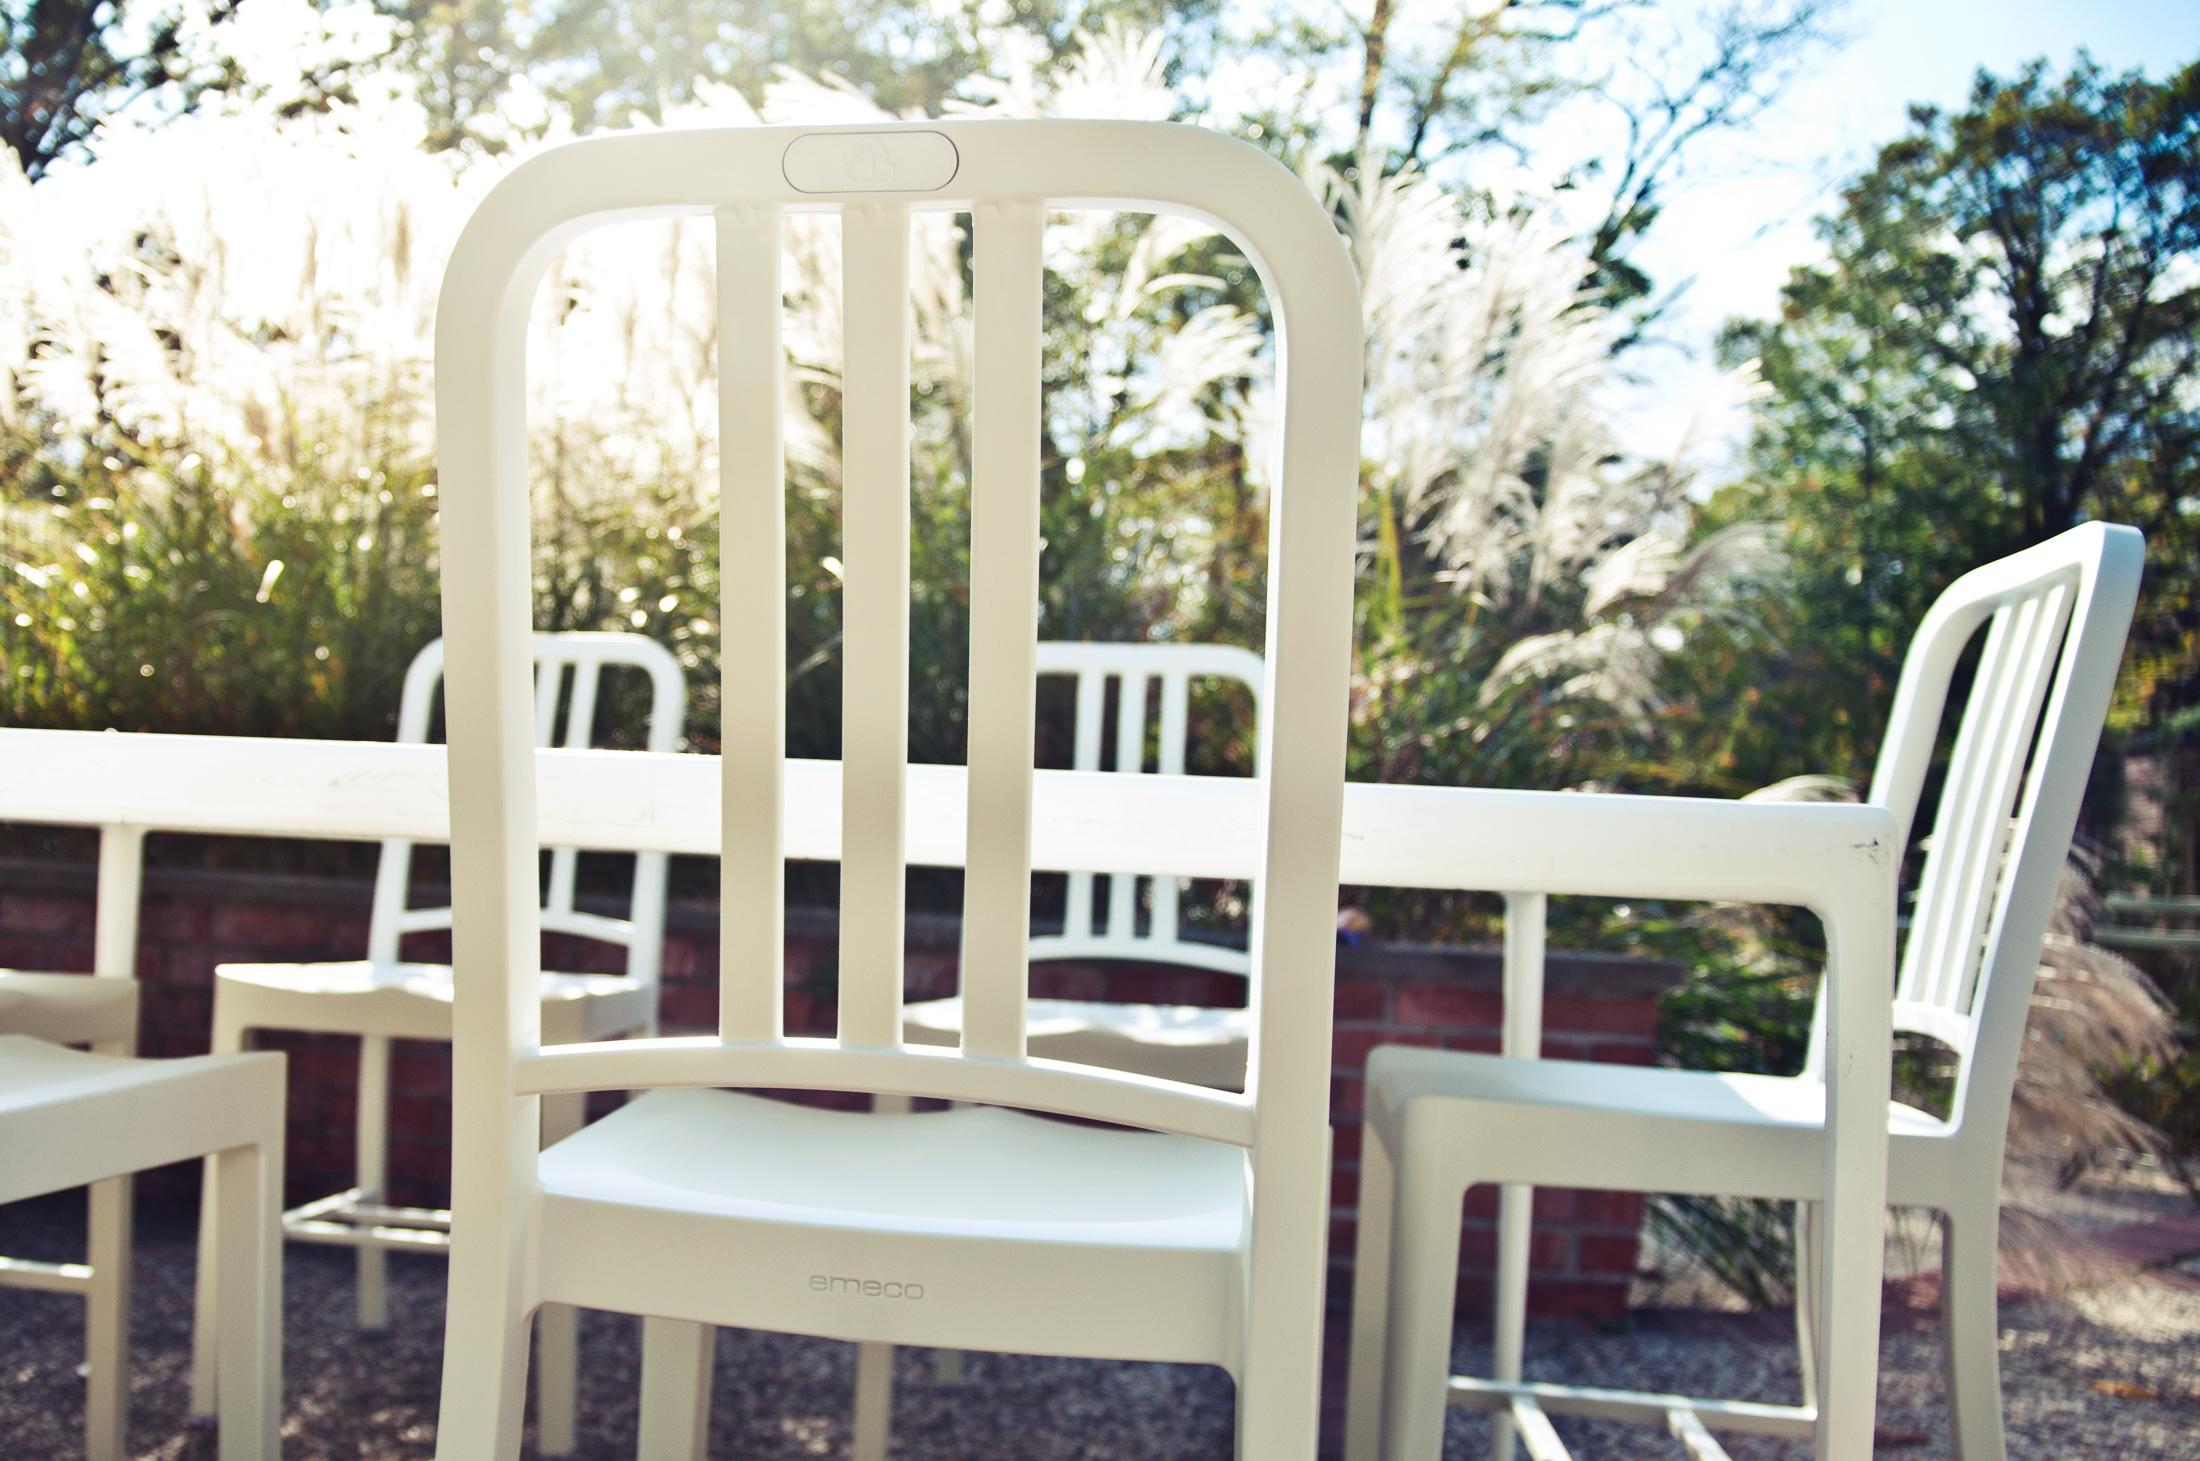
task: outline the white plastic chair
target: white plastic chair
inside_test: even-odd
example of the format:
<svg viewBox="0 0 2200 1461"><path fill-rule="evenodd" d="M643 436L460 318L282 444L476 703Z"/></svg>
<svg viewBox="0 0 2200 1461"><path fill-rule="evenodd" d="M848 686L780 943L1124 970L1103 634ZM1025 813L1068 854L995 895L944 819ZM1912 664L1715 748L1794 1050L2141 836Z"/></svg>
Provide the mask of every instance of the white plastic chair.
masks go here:
<svg viewBox="0 0 2200 1461"><path fill-rule="evenodd" d="M92 975L0 970L0 1035L24 1035L66 1046L84 1046L99 1054L125 1056L135 1053L139 990L134 978L141 879L143 832L112 827L101 832ZM87 1264L0 1258L0 1286L82 1293L86 1301L86 1452L91 1461L119 1461L126 1453L127 1352L133 1188L131 1177L124 1173L91 1184L88 1195Z"/></svg>
<svg viewBox="0 0 2200 1461"><path fill-rule="evenodd" d="M383 1255L390 1250L441 1252L447 1248L447 1211L391 1206L384 1202L392 1040L448 1041L451 1037L453 981L449 967L403 961L400 950L404 935L450 929L452 909L408 906L413 843L392 838L382 842L364 960L332 963L227 963L215 970L212 1047L217 1053L244 1049L254 1030L277 1029L357 1036L361 1041L354 1187L294 1207L284 1214L284 1233L294 1241L353 1246L357 1252L357 1323L368 1329L387 1324ZM543 973L538 984L544 1028L561 1041L656 1033L668 862L662 851L635 854L630 917L610 917L575 907L577 851L566 846L552 851L539 905L542 929L622 947L628 964L622 975ZM536 744L586 748L596 743L599 692L606 674L640 671L649 681L648 751L672 751L683 732L687 688L678 661L663 645L637 634L570 632L532 635L532 731ZM544 1316L543 1452L559 1456L571 1448L572 1315L554 1311ZM425 645L408 669L400 701L398 742L428 743L445 666L443 640ZM578 1129L584 1118L580 1096L545 1104L545 1143ZM205 1414L213 1401L212 1354L202 1345L194 1369L194 1408Z"/></svg>
<svg viewBox="0 0 2200 1461"><path fill-rule="evenodd" d="M861 128L676 131L583 140L524 162L482 203L457 245L439 304L437 380L451 719L458 982L452 1271L438 1455L471 1461L517 1454L530 1313L551 1301L646 1314L645 1419L690 1417L705 1381L702 1324L755 1326L845 1339L1221 1364L1238 1379L1238 1455L1283 1461L1314 1454L1327 1187L1324 1151L1357 451L1359 333L1352 270L1329 217L1289 172L1252 148L1199 130L1133 122L946 122ZM1249 1090L1245 1096L1030 1057L1025 1043L1038 547L1042 220L1048 203L1194 214L1229 231L1261 274L1277 324L1282 455L1275 465L1264 700L1271 708ZM536 1000L535 771L527 729L529 608L522 344L529 301L557 245L608 218L709 213L717 223L720 288L725 826L720 1031L715 1037L545 1047ZM902 1043L909 580L909 225L913 209L970 210L977 244L964 1042L958 1050ZM840 215L844 262L844 713L839 805L842 921L837 1039L783 1036L784 483L780 425L781 217L794 208ZM660 1087L833 1088L1010 1107L903 1116L818 1111L734 1092ZM602 1088L648 1092L596 1125L538 1153L539 1099ZM1142 1130L1077 1128L1022 1112L1061 1112Z"/></svg>
<svg viewBox="0 0 2200 1461"><path fill-rule="evenodd" d="M80 1293L87 1299L86 1455L94 1461L126 1458L132 1175L135 1171L208 1155L230 1180L223 1201L205 1216L205 1288L223 1293L223 1318L201 1311L194 1339L225 1354L225 1379L217 1402L223 1461L278 1455L283 1058L273 1053L154 1061L133 1058L138 1004L134 968L143 832L110 827L101 836L93 975L0 971L0 1204L81 1186L90 1190L87 1264L0 1259L0 1286Z"/></svg>
<svg viewBox="0 0 2200 1461"><path fill-rule="evenodd" d="M1188 711L1193 681L1221 681L1241 685L1253 696L1257 722L1262 661L1254 652L1233 646L1151 643L1115 644L1044 641L1037 645L1036 674L1073 677L1075 684L1072 770L1140 775L1146 768L1149 685L1155 686L1155 772L1184 775L1189 738ZM1033 1055L1222 1088L1241 1087L1252 1025L1248 1009L1061 999L1027 1000L1027 1047ZM1083 959L1126 960L1196 968L1243 976L1252 968L1248 951L1182 936L1179 879L1110 872L1105 908L1095 907L1095 872L1068 874L1063 931L1030 937L1031 962ZM907 1005L904 1036L912 1042L951 1045L961 1038L962 1000L948 997ZM1117 686L1117 725L1112 766L1103 766L1105 704L1110 684ZM1139 884L1151 888L1148 920L1139 927Z"/></svg>
<svg viewBox="0 0 2200 1461"><path fill-rule="evenodd" d="M1967 1461L1998 1461L2003 1454L1996 1352L1995 1263L2000 1168L2014 1073L2044 927L2115 678L2140 574L2141 540L2132 529L2091 524L1964 576L1933 606L1909 651L1868 802L1892 810L1907 837L1958 661L1983 628L1984 647L1956 738L1902 962L1846 963L1837 937L1806 1070L1796 1078L1722 1074L1384 1047L1369 1061L1346 1456L1353 1461L1435 1461L1447 1402L1498 1413L1497 1455L1512 1455L1515 1425L1533 1457L1563 1455L1545 1412L1661 1423L1697 1457L1719 1455L1711 1429L1817 1436L1821 1455L1869 1454L1878 1291L1819 1275L1815 1322L1809 1257L1797 1282L1806 1396L1800 1407L1750 1404L1519 1381L1524 1288L1500 1282L1499 1379L1447 1378L1462 1192L1479 1182L1721 1194L1820 1203L1856 1127L1829 1123L1828 1003L1858 988L1892 989L1892 1027L1937 1039L1960 1060L1952 1109L1945 1121L1895 1102L1885 1108L1888 1201L1938 1209L1946 1222L1944 1303L1956 1448ZM1699 898L1748 896L1717 883L1743 874L1707 866ZM1886 1053L1856 1050L1833 1038L1833 1071ZM1830 1212L1798 1225L1811 1249L1842 1216ZM1866 1242L1877 1240L1877 1207L1846 1215ZM1736 816L1807 813L1810 808L1743 805ZM1684 855L1676 846L1644 841L1644 860Z"/></svg>

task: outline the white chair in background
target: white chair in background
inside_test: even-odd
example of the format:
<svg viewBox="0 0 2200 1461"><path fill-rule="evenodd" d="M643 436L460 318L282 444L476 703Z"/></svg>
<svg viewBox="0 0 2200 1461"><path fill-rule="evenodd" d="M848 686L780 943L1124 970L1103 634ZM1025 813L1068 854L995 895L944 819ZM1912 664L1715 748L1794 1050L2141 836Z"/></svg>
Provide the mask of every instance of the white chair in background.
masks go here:
<svg viewBox="0 0 2200 1461"><path fill-rule="evenodd" d="M1112 644L1043 641L1037 645L1036 674L1074 678L1072 770L1140 774L1146 770L1147 728L1153 724L1156 773L1182 776L1187 765L1190 689L1197 680L1241 685L1252 698L1257 726L1262 665L1260 655L1239 647L1156 643ZM1027 1045L1033 1055L1227 1089L1241 1087L1251 1029L1250 1012L1240 1008L1059 999L1029 999ZM1032 963L1080 959L1117 960L1187 967L1243 976L1252 968L1250 952L1226 944L1183 938L1178 878L1109 872L1105 908L1095 907L1096 872L1068 873L1063 929L1028 940ZM962 1001L950 997L907 1005L904 1037L914 1043L953 1045L961 1039ZM1104 765L1106 703L1110 685L1116 686L1116 728L1112 764ZM1140 924L1140 883L1152 890L1143 928Z"/></svg>
<svg viewBox="0 0 2200 1461"><path fill-rule="evenodd" d="M1956 1452L1967 1461L2002 1458L1995 1296L1999 1179L2014 1075L2043 934L2117 672L2140 576L2142 541L2131 529L2091 524L1964 576L1933 606L1908 653L1868 802L1891 810L1906 837L1932 759L1954 670L1982 629L1984 643L1956 736L1902 961L1844 965L1837 940L1805 1070L1798 1077L1722 1074L1384 1047L1369 1062L1352 1343L1347 1461L1437 1461L1447 1401L1497 1413L1497 1455L1511 1456L1516 1428L1537 1461L1562 1454L1546 1412L1663 1424L1698 1457L1718 1455L1713 1429L1818 1437L1822 1454L1866 1456L1871 1443L1868 1335L1875 1335L1879 1292L1838 1288L1806 1251L1796 1287L1806 1396L1794 1407L1522 1382L1518 1376L1525 1288L1500 1280L1496 1380L1447 1376L1462 1193L1481 1182L1733 1195L1821 1204L1830 1167L1869 1145L1829 1118L1829 1004L1863 989L1892 992L1892 1027L1934 1038L1959 1059L1952 1109L1944 1121L1895 1102L1884 1110L1888 1201L1937 1209L1945 1221L1943 1306ZM1712 848L1695 898L1750 898L1736 883L1762 870L1719 868ZM1809 808L1736 803L1732 816L1793 815ZM1832 1041L1831 1063L1888 1058ZM1836 1214L1798 1224L1816 1250ZM1646 839L1642 859L1675 859L1687 850Z"/></svg>
<svg viewBox="0 0 2200 1461"><path fill-rule="evenodd" d="M293 1240L356 1248L358 1324L367 1329L387 1324L383 1255L390 1250L440 1252L448 1248L448 1211L390 1206L385 1201L392 1040L450 1041L454 984L450 967L402 960L402 938L451 928L451 908L409 907L413 843L395 838L382 843L364 960L329 963L228 963L215 971L212 1050L240 1051L257 1029L357 1036L361 1042L354 1186L287 1210L283 1230ZM576 907L577 852L560 847L550 851L548 877L539 891L541 928L623 948L628 966L622 975L542 973L537 988L543 1027L557 1041L578 1041L657 1032L668 860L661 851L634 854L630 915L622 920ZM647 677L649 709L645 748L659 753L676 749L684 729L686 686L680 665L668 649L643 635L567 632L532 636L534 744L584 748L598 744L600 692L607 674L639 672ZM542 1452L560 1456L571 1449L573 1336L571 1313L544 1314ZM397 741L428 743L446 663L441 639L424 646L408 669L401 695ZM546 1144L582 1126L581 1096L545 1102L543 1140ZM202 1343L194 1367L194 1410L205 1415L213 1403L213 1356Z"/></svg>
<svg viewBox="0 0 2200 1461"><path fill-rule="evenodd" d="M1358 431L1359 331L1352 270L1328 214L1290 173L1252 147L1190 128L1114 122L937 122L862 127L671 131L583 140L526 161L486 198L457 244L438 307L437 392L451 698L457 1021L452 1272L438 1454L450 1461L505 1461L518 1449L530 1314L550 1302L645 1314L645 1423L692 1415L705 1382L704 1325L739 1324L853 1340L1221 1364L1237 1378L1239 1456L1307 1461L1315 1449L1327 1184L1324 1156ZM1248 1095L1031 1058L1026 1043L1037 575L1043 213L1049 204L1190 213L1230 230L1260 271L1277 324L1282 433L1269 572L1265 818ZM725 716L720 1032L714 1037L545 1046L537 1000L536 818L526 665L530 632L522 332L545 263L564 240L615 217L709 214L719 237ZM909 230L915 208L970 211L976 243L970 686L962 1047L905 1045L902 1012L909 654ZM844 716L838 806L842 914L838 1038L783 1036L784 508L779 337L781 218L792 208L838 213L844 249ZM838 1088L1015 1108L898 1116L822 1111L709 1087ZM538 1152L540 1099L606 1088L647 1092L601 1122ZM1060 1112L1142 1130L1099 1130L1026 1113Z"/></svg>

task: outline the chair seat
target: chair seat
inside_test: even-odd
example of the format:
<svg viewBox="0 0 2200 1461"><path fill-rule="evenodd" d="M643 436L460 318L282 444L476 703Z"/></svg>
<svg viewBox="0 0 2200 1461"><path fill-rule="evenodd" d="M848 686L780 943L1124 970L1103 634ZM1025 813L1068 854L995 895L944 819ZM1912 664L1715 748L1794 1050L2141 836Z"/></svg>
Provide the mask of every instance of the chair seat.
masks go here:
<svg viewBox="0 0 2200 1461"><path fill-rule="evenodd" d="M544 1297L634 1312L640 1293L655 1301L640 1312L805 1333L1059 1354L1137 1355L1219 1363L1224 1356L1245 1230L1245 1168L1242 1150L1192 1138L1078 1125L991 1107L896 1115L826 1110L719 1090L653 1090L542 1153ZM1047 1294L1047 1304L998 1303L1000 1294Z"/></svg>
<svg viewBox="0 0 2200 1461"><path fill-rule="evenodd" d="M259 1141L268 1111L281 1108L283 1057L273 1053L153 1059L86 1053L25 1035L0 1035L0 1152L0 1204Z"/></svg>
<svg viewBox="0 0 2200 1461"><path fill-rule="evenodd" d="M361 960L319 963L230 963L216 966L217 1024L448 1041L452 1038L453 970L446 965ZM544 1043L573 1043L608 1038L648 1026L652 1018L656 991L651 985L620 975L545 972L540 976Z"/></svg>
<svg viewBox="0 0 2200 1461"><path fill-rule="evenodd" d="M1454 1165L1472 1169L1474 1180L1777 1197L1813 1196L1821 1184L1826 1085L1814 1078L1695 1071L1595 1062L1519 1058L1394 1046L1378 1048L1369 1059L1365 1117L1396 1155L1410 1146L1456 1147ZM1901 1170L1904 1140L1944 1142L1952 1128L1930 1114L1890 1100L1889 1128ZM1587 1170L1581 1154L1599 1152L1604 1170ZM1620 1128L1639 1125L1642 1140L1628 1144Z"/></svg>
<svg viewBox="0 0 2200 1461"><path fill-rule="evenodd" d="M29 1035L63 1044L83 1044L131 1041L135 1034L139 988L133 979L0 970L0 1033Z"/></svg>
<svg viewBox="0 0 2200 1461"><path fill-rule="evenodd" d="M1248 1009L1033 998L1026 1005L1027 1042L1031 1055L1224 1089L1241 1089L1253 1021ZM963 1014L960 996L910 1004L904 1011L904 1037L914 1043L951 1046L960 1042Z"/></svg>

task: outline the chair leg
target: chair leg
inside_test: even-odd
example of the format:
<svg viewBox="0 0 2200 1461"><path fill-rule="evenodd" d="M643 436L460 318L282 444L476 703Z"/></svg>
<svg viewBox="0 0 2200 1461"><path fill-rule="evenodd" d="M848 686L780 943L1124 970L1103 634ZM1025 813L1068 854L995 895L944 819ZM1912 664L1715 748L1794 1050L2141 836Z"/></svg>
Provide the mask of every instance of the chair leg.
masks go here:
<svg viewBox="0 0 2200 1461"><path fill-rule="evenodd" d="M452 1248L436 1453L438 1461L516 1461L519 1456L534 1305L524 1288L519 1262L490 1236L486 1226L478 1248L455 1236Z"/></svg>
<svg viewBox="0 0 2200 1461"><path fill-rule="evenodd" d="M127 1454L128 1340L131 1282L132 1178L126 1175L95 1183L90 1187L88 1256L91 1275L87 1298L87 1456L90 1461L119 1461Z"/></svg>
<svg viewBox="0 0 2200 1461"><path fill-rule="evenodd" d="M707 1452L716 1327L711 1325L647 1316L642 1320L642 1366L637 1461L702 1461Z"/></svg>
<svg viewBox="0 0 2200 1461"><path fill-rule="evenodd" d="M1357 1207L1354 1276L1347 1383L1344 1461L1378 1461L1382 1442L1384 1363L1389 1292L1391 1232L1395 1177L1393 1165L1373 1123L1363 1127Z"/></svg>
<svg viewBox="0 0 2200 1461"><path fill-rule="evenodd" d="M1312 1304L1292 1305L1286 1302L1280 1286L1271 1280L1269 1287L1277 1296L1264 1316L1260 1299L1261 1282L1257 1271L1250 1277L1245 1336L1236 1370L1234 1461L1315 1461L1318 1436L1322 1338L1317 1290Z"/></svg>
<svg viewBox="0 0 2200 1461"><path fill-rule="evenodd" d="M368 1035L362 1038L356 1099L354 1184L367 1202L383 1202L386 1194L387 1126L390 1097L391 1040L385 1036ZM380 1247L361 1244L355 1253L357 1324L363 1330L380 1330L387 1327L386 1254Z"/></svg>
<svg viewBox="0 0 2200 1461"><path fill-rule="evenodd" d="M864 1342L858 1344L851 1461L885 1461L890 1441L893 1372L895 1345L881 1342Z"/></svg>
<svg viewBox="0 0 2200 1461"><path fill-rule="evenodd" d="M1515 1184L1502 1187L1499 1199L1497 1260L1495 1272L1493 1330L1493 1376L1501 1381L1519 1381L1523 1374L1528 1275L1533 1224L1533 1188ZM1513 1461L1516 1440L1515 1425L1509 1412L1499 1412L1492 1417L1492 1461Z"/></svg>
<svg viewBox="0 0 2200 1461"><path fill-rule="evenodd" d="M1813 1410L1819 1405L1818 1285L1821 1279L1821 1264L1817 1248L1821 1203L1796 1202L1792 1236L1795 1264L1793 1291L1802 1405Z"/></svg>
<svg viewBox="0 0 2200 1461"><path fill-rule="evenodd" d="M1961 1461L2004 1461L2006 1451L2002 1417L1998 1353L1997 1259L1999 1202L1989 1201L1964 1212L1949 1211L1944 1217L1942 1306L1953 1452Z"/></svg>
<svg viewBox="0 0 2200 1461"><path fill-rule="evenodd" d="M215 1209L219 1340L219 1461L273 1461L280 1455L281 1377L282 1134L279 1114L260 1146L231 1149L212 1158L219 1171L218 1201Z"/></svg>
<svg viewBox="0 0 2200 1461"><path fill-rule="evenodd" d="M198 1232L189 1410L194 1418L209 1419L215 1416L220 1359L220 1296L216 1282L220 1203L220 1160L211 1156L203 1162L202 1197ZM217 980L210 1052L216 1054L238 1053L247 1047L246 1031L226 1020Z"/></svg>
<svg viewBox="0 0 2200 1461"><path fill-rule="evenodd" d="M563 1457L573 1453L576 1435L578 1350L576 1309L564 1304L544 1304L539 1311L536 1364L537 1388L538 1452L545 1457ZM585 1094L573 1093L545 1097L542 1101L541 1143L545 1148L578 1131L585 1122Z"/></svg>
<svg viewBox="0 0 2200 1461"><path fill-rule="evenodd" d="M1410 1142L1401 1156L1396 1206L1393 1212L1384 1422L1384 1461L1441 1461L1446 1413L1463 1190L1460 1182L1441 1180L1425 1160L1416 1162Z"/></svg>

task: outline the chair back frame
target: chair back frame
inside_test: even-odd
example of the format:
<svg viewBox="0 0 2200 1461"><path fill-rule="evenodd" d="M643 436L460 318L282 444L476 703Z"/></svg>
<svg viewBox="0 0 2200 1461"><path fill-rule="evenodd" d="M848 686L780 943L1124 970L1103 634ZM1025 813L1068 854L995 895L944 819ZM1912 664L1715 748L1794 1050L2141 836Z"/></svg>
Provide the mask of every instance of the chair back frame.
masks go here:
<svg viewBox="0 0 2200 1461"><path fill-rule="evenodd" d="M1245 1147L1250 1194L1240 1410L1312 1425L1327 1218L1326 1131L1356 515L1362 347L1356 278L1332 219L1291 172L1247 143L1157 122L982 121L678 131L584 139L525 161L482 200L454 248L439 301L436 351L455 910L454 1269L526 1263L537 1209L539 1096L558 1090L686 1085L827 1087L1024 1106L1227 1141ZM1242 1095L1028 1058L1025 1047L1038 585L1042 228L1049 206L1176 213L1207 221L1240 246L1263 284L1274 323L1279 438L1266 480L1272 484L1263 702L1261 904L1252 937L1254 1033ZM724 701L720 1025L717 1037L541 1050L529 503L525 406L525 329L537 286L554 253L583 230L616 220L711 215L718 239ZM909 588L909 214L914 209L970 212L976 248L969 754L962 1048L902 1045ZM787 1039L782 1018L785 740L784 521L779 264L784 213L837 211L843 227L843 702L840 1015L837 1039Z"/></svg>
<svg viewBox="0 0 2200 1461"><path fill-rule="evenodd" d="M1075 685L1072 770L1145 773L1148 686L1158 686L1154 770L1163 775L1184 775L1189 737L1189 691L1194 679L1240 684L1254 697L1257 746L1262 662L1260 655L1237 646L1165 643L1097 643L1042 641L1037 645L1036 674L1071 677ZM1182 938L1179 922L1180 883L1175 877L1111 871L1105 910L1095 910L1095 872L1068 873L1062 933L1032 936L1028 955L1033 962L1087 958L1126 959L1193 966L1241 976L1250 971L1248 951ZM1118 687L1113 766L1103 768L1105 700L1110 683ZM1137 884L1148 881L1152 894L1149 925L1142 934L1137 927ZM1096 928L1096 911L1105 915Z"/></svg>
<svg viewBox="0 0 2200 1461"><path fill-rule="evenodd" d="M642 634L571 631L535 634L531 645L535 672L535 745L591 748L598 692L605 669L632 668L648 675L651 703L645 750L662 753L676 750L683 730L687 697L684 673L668 648ZM620 946L627 951L627 975L654 985L661 970L668 860L662 851L636 852L629 915L622 920L576 909L577 849L553 848L541 909L542 928ZM413 842L386 838L381 845L368 931L368 958L375 962L398 962L403 935L450 929L453 911L447 907L408 906ZM440 637L423 647L408 667L401 692L397 741L404 744L428 744L446 656Z"/></svg>
<svg viewBox="0 0 2200 1461"><path fill-rule="evenodd" d="M1893 1029L1927 1036L1953 1049L1959 1064L1949 1122L1966 1143L1999 1158L2041 945L2113 689L2141 577L2143 537L2131 527L2088 523L1962 576L1931 606L1906 655L1867 800L1895 811L1907 846L1958 665L1983 629L1984 639L1955 738L1893 992ZM1811 1044L1810 1069L1822 1067L1823 1000Z"/></svg>

